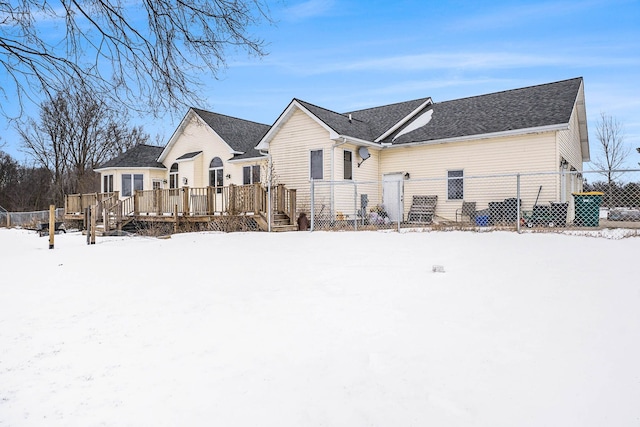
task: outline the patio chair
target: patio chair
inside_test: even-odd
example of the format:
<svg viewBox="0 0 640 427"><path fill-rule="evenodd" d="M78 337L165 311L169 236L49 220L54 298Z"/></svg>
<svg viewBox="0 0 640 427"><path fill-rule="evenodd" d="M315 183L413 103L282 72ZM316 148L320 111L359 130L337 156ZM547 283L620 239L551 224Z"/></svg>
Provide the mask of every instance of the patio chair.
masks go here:
<svg viewBox="0 0 640 427"><path fill-rule="evenodd" d="M407 218L409 222L427 223L427 224L432 222L437 202L437 195L414 195L413 198L411 207Z"/></svg>
<svg viewBox="0 0 640 427"><path fill-rule="evenodd" d="M456 222L460 222L463 221L463 217L468 217L471 224L475 223L476 213L476 202L463 202L461 208L456 209L455 216L456 214Z"/></svg>

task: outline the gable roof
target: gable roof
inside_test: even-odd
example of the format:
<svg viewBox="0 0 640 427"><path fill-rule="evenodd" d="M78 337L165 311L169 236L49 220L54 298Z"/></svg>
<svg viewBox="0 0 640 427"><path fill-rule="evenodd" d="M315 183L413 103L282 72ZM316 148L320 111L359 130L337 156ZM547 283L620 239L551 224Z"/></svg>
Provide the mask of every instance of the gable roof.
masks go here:
<svg viewBox="0 0 640 427"><path fill-rule="evenodd" d="M98 171L103 169L114 168L149 168L166 169L165 166L157 161L164 148L165 147L154 146L141 144L133 147L118 156L107 161L94 170Z"/></svg>
<svg viewBox="0 0 640 427"><path fill-rule="evenodd" d="M448 101L432 104L425 111L432 110L428 123L399 137L397 131L385 139L385 142L393 142L393 144L403 144L415 142L423 142L479 135L548 127L568 124L582 84L582 77L557 82Z"/></svg>
<svg viewBox="0 0 640 427"><path fill-rule="evenodd" d="M265 149L278 128L287 120L295 107L303 111L330 131L330 138L337 139L342 137L377 146L392 144L424 143L454 139L476 138L493 134L530 132L567 129L575 104L582 105L578 110L583 150L583 155L588 161L588 137L586 133L586 115L584 111L583 79L579 77L573 79L448 101L435 103L429 97L344 113L338 113L295 98L261 140L258 149Z"/></svg>
<svg viewBox="0 0 640 427"><path fill-rule="evenodd" d="M255 148L257 144L265 133L269 130L270 126L268 125L224 115L196 108L191 109L199 116L237 153L233 159L263 157Z"/></svg>

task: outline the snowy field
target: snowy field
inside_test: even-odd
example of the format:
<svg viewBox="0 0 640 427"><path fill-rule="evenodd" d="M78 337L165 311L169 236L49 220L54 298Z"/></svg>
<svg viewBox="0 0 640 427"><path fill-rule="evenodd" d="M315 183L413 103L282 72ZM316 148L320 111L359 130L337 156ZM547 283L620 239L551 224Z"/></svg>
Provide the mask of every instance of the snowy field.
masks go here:
<svg viewBox="0 0 640 427"><path fill-rule="evenodd" d="M0 229L0 426L596 426L640 426L640 238L610 239L549 234L446 232L384 232L184 234L167 239L120 237L101 238L91 247L79 233L56 235L55 250L48 250L48 239L27 231ZM442 265L444 273L431 271L434 265Z"/></svg>

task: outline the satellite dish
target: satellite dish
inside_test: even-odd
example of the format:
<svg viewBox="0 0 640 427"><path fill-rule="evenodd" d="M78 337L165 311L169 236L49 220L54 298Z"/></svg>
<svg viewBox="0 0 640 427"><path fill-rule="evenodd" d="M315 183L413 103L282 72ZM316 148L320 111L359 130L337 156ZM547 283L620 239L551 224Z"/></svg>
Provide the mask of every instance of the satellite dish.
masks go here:
<svg viewBox="0 0 640 427"><path fill-rule="evenodd" d="M370 154L367 148L363 146L358 148L358 154L362 160L357 164L358 167L367 159L370 157Z"/></svg>

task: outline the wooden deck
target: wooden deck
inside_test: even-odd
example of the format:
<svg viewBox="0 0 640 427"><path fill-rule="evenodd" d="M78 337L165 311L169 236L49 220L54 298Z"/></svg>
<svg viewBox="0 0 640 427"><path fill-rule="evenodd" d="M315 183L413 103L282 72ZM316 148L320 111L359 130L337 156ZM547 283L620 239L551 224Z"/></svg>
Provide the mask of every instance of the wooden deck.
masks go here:
<svg viewBox="0 0 640 427"><path fill-rule="evenodd" d="M173 223L177 228L179 224L214 222L225 216L253 216L262 229L267 227L268 191L259 184L252 185L196 188L184 187L177 189L163 189L136 191L129 198L120 198L118 192L106 193L74 194L65 196L65 220L83 221L86 226L88 208L96 218L97 223L102 225L105 231L120 229L131 221ZM271 205L273 214L285 215L289 222L281 225L291 229L296 220L296 190L286 189L283 184L271 188Z"/></svg>

